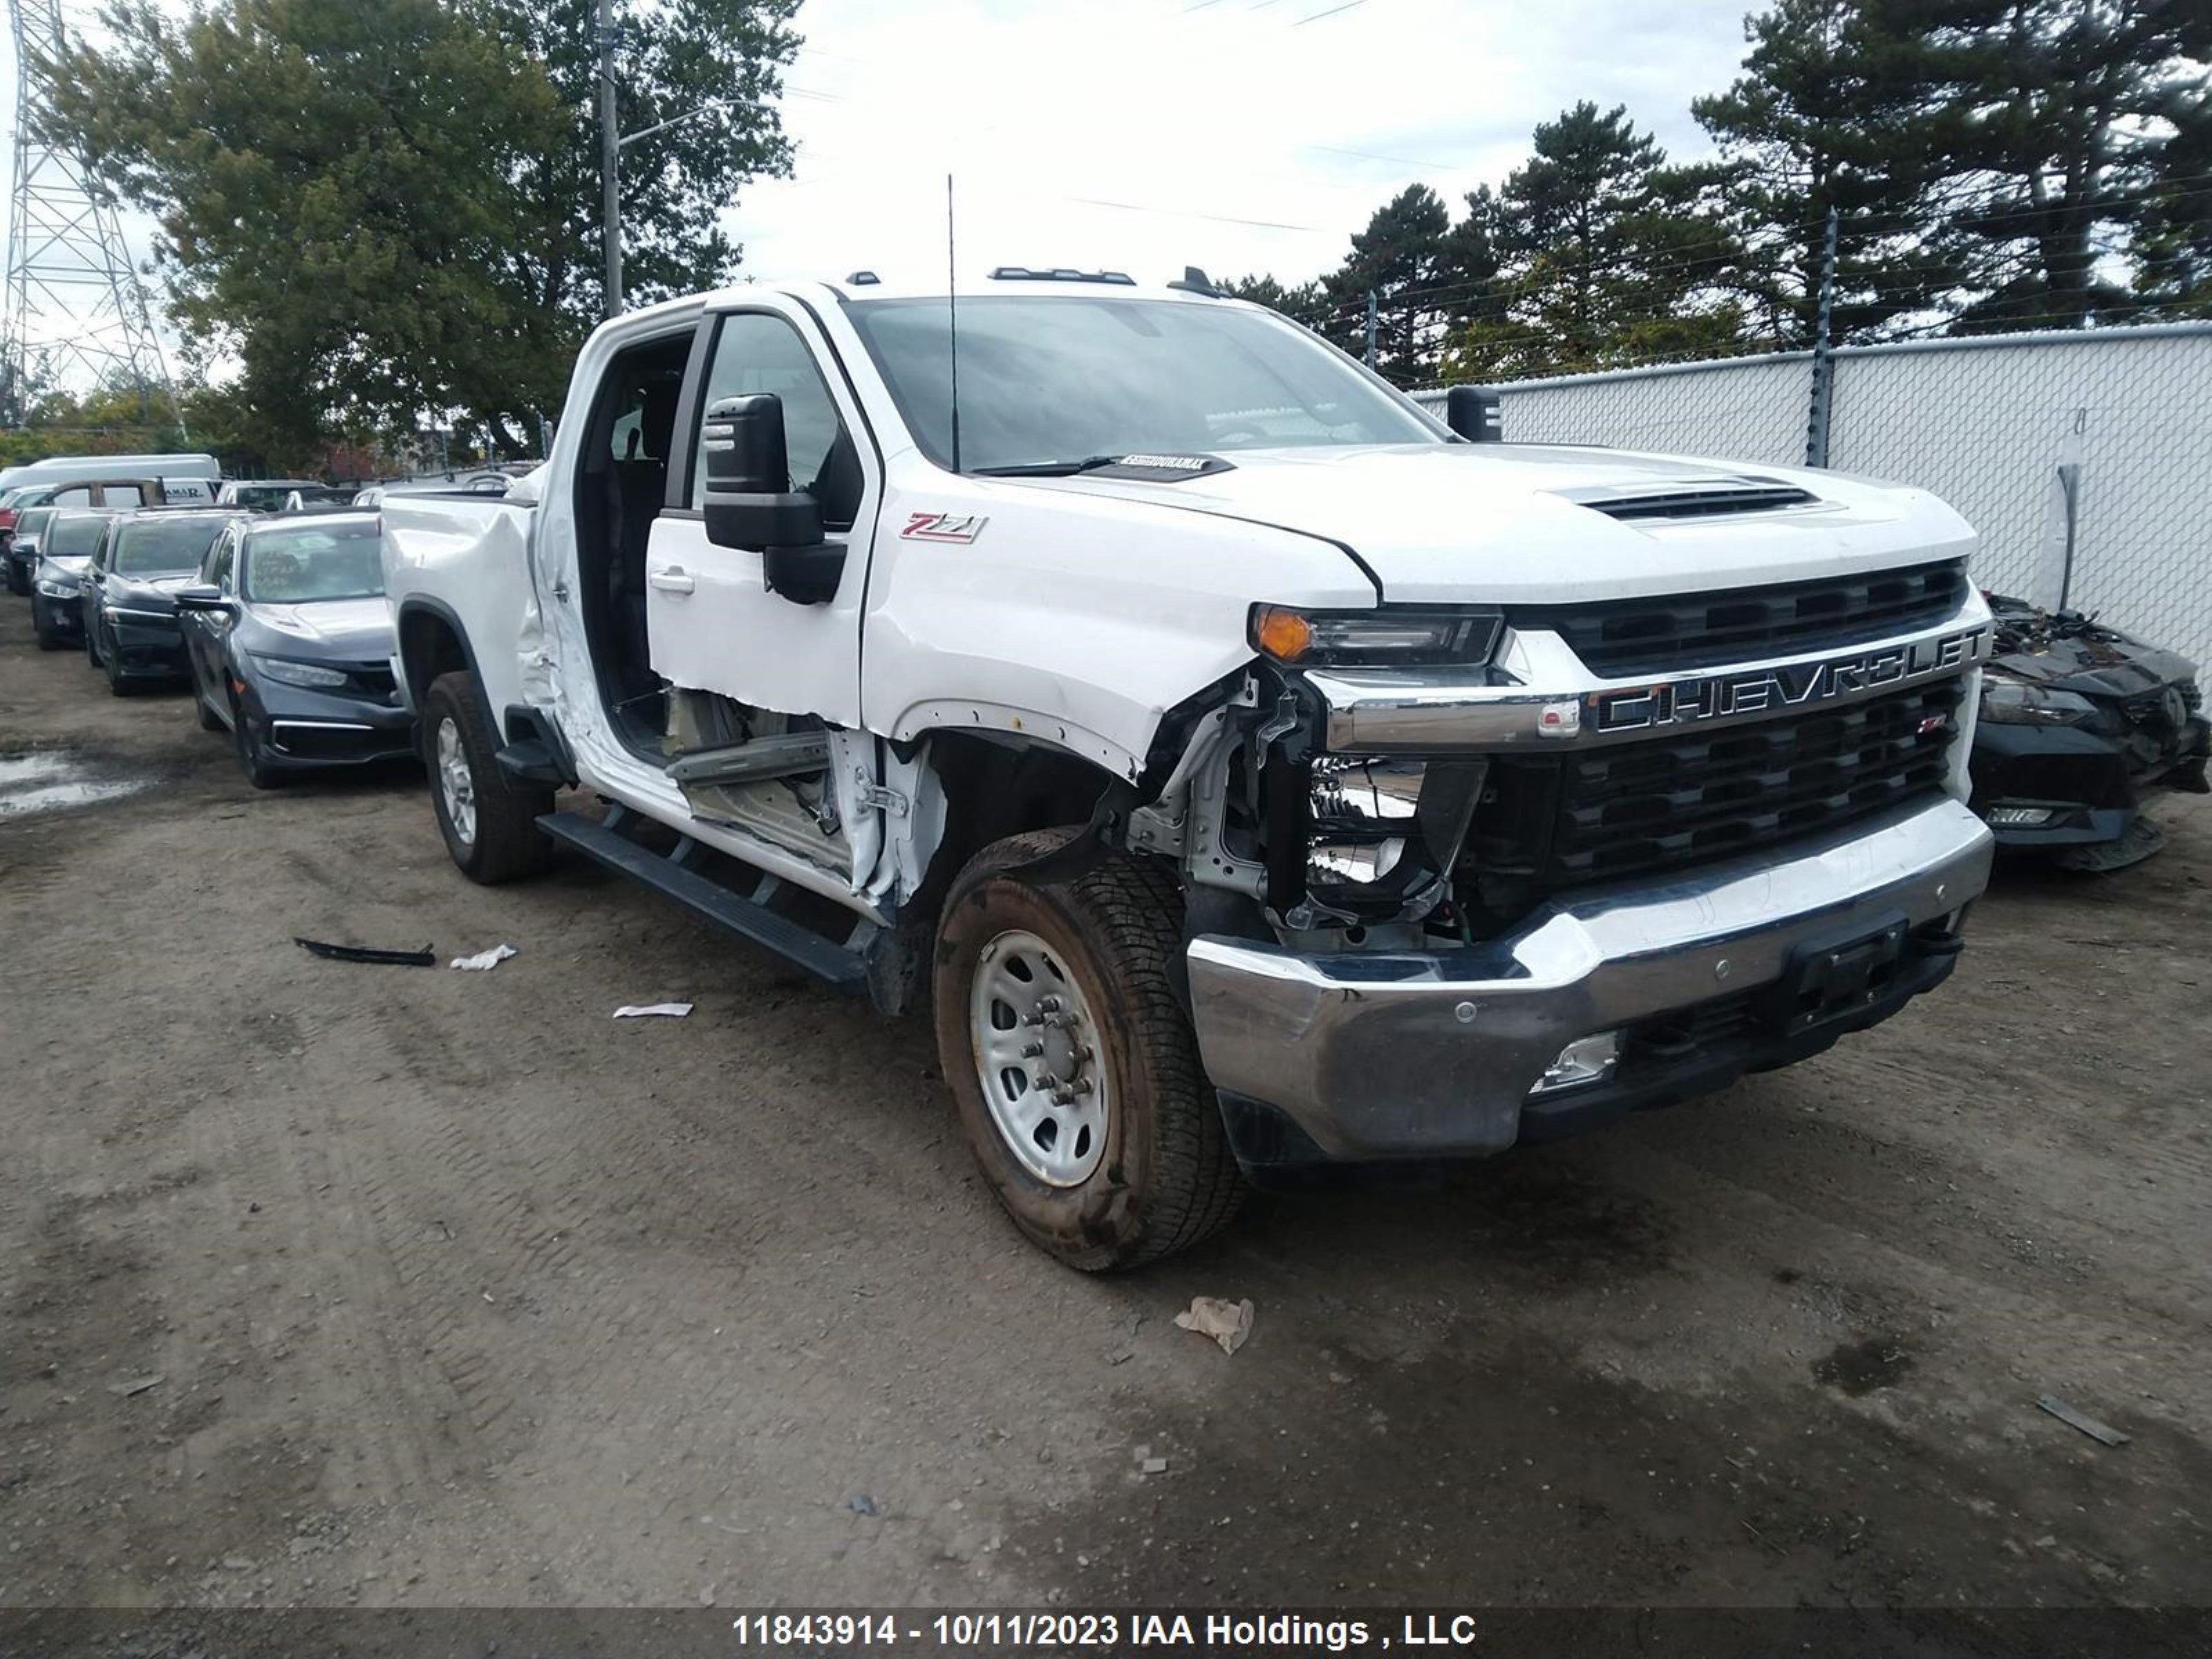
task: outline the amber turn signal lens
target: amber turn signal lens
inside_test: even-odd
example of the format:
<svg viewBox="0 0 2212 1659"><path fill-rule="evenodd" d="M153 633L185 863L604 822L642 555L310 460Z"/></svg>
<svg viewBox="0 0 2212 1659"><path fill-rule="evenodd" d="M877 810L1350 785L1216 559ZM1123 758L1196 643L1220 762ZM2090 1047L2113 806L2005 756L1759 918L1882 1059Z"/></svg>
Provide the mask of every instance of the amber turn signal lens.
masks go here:
<svg viewBox="0 0 2212 1659"><path fill-rule="evenodd" d="M1307 617L1291 610L1266 606L1259 611L1253 623L1253 639L1256 646L1268 655L1280 661L1295 661L1310 649L1314 637L1313 626Z"/></svg>

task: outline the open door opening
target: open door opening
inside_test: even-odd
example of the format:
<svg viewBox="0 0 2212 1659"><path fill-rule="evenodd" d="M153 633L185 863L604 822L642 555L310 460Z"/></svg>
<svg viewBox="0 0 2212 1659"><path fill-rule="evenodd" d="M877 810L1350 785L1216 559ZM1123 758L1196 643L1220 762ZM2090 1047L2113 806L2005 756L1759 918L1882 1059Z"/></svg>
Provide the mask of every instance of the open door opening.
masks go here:
<svg viewBox="0 0 2212 1659"><path fill-rule="evenodd" d="M647 623L647 550L653 524L666 503L683 377L695 330L690 327L639 344L617 355L600 384L578 468L576 510L579 602L599 690L611 726L631 750L659 764L665 759L669 686L651 665Z"/></svg>

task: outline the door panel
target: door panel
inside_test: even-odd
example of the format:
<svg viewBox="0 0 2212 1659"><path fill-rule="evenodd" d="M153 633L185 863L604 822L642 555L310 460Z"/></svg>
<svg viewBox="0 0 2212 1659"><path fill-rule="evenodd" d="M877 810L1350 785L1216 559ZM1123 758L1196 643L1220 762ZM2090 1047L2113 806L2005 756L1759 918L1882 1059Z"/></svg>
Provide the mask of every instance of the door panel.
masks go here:
<svg viewBox="0 0 2212 1659"><path fill-rule="evenodd" d="M696 511L704 493L703 466L692 465L690 511L663 514L653 527L647 553L646 605L652 667L676 686L714 691L754 708L817 715L838 726L856 726L860 718L859 636L869 548L879 487L872 453L852 464L865 434L857 408L802 307L766 297L745 309L708 320L717 330L701 396L679 440L696 453L699 413L720 398L756 392L775 392L785 404L787 441L795 488L812 489L823 500L825 523L855 526L827 532L849 549L839 591L827 605L799 605L766 590L762 551L714 546Z"/></svg>

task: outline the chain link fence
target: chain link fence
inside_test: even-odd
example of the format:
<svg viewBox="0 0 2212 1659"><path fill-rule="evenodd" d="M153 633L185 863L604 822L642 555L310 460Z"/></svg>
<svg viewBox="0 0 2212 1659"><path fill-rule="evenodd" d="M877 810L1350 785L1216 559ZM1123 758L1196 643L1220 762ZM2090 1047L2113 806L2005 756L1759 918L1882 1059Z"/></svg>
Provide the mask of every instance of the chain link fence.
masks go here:
<svg viewBox="0 0 2212 1659"><path fill-rule="evenodd" d="M2212 664L2212 324L2174 324L2078 332L1956 338L1838 349L1834 354L1829 466L1928 488L1951 503L1982 532L1974 574L1984 586L2082 609L2204 664ZM1504 436L1510 441L1596 444L1768 465L1804 464L1810 403L1812 355L1797 353L1501 384ZM1416 395L1441 411L1442 391Z"/></svg>

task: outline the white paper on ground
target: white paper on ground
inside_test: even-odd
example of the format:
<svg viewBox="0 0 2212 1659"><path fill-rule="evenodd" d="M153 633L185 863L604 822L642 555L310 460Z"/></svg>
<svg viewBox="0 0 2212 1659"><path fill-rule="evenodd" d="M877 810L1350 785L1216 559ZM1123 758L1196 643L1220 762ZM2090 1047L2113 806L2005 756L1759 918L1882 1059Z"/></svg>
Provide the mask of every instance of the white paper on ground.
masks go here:
<svg viewBox="0 0 2212 1659"><path fill-rule="evenodd" d="M1233 1302L1200 1295L1194 1297L1188 1309L1174 1316L1174 1324L1215 1340L1226 1354L1233 1355L1250 1334L1255 1311L1254 1303L1249 1298Z"/></svg>
<svg viewBox="0 0 2212 1659"><path fill-rule="evenodd" d="M518 954L516 948L504 943L471 956L454 958L450 965L453 969L462 970L487 971L495 967L502 961Z"/></svg>
<svg viewBox="0 0 2212 1659"><path fill-rule="evenodd" d="M617 1018L659 1016L678 1018L688 1016L692 1011L694 1005L688 1002L665 1002L638 1006L626 1005L617 1009L612 1017Z"/></svg>

